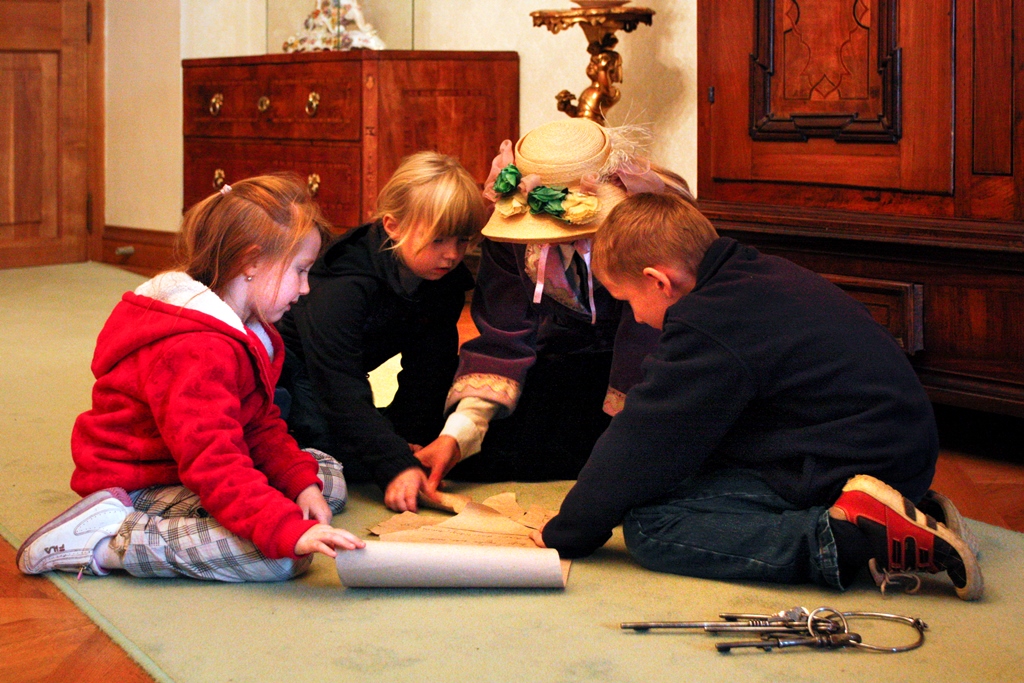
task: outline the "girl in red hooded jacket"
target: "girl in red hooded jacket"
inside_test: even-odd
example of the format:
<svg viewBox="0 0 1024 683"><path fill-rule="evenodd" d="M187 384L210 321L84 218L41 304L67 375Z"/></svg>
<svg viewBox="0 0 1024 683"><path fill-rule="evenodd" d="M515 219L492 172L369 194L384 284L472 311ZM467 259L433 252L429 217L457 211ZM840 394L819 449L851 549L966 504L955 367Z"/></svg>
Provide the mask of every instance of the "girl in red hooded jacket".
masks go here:
<svg viewBox="0 0 1024 683"><path fill-rule="evenodd" d="M235 582L285 580L306 571L315 551L334 557L336 550L363 547L362 540L329 524L346 502L346 487L340 465L330 457L299 450L272 400L284 357L282 340L273 325L308 288L307 272L320 251L324 222L304 185L284 176L260 176L229 185L187 211L178 241L181 269L163 273L123 296L99 335L93 362L93 408L78 417L72 435L73 472L71 487L84 498L30 536L17 552L18 567L28 575L55 570L103 575L120 568L136 576L179 576Z"/></svg>

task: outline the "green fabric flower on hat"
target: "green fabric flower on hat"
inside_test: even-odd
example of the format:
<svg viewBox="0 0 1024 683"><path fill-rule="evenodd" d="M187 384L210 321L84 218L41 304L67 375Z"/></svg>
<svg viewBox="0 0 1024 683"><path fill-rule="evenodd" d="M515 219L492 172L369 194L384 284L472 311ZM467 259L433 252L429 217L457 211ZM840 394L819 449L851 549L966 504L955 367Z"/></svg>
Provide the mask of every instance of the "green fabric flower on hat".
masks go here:
<svg viewBox="0 0 1024 683"><path fill-rule="evenodd" d="M546 213L561 219L564 212L562 201L567 195L569 191L565 188L554 188L546 186L539 186L530 192L527 198L530 208L531 214Z"/></svg>
<svg viewBox="0 0 1024 683"><path fill-rule="evenodd" d="M520 171L514 164L509 164L500 171L493 185L493 190L500 195L505 195L513 191L517 188L522 176Z"/></svg>

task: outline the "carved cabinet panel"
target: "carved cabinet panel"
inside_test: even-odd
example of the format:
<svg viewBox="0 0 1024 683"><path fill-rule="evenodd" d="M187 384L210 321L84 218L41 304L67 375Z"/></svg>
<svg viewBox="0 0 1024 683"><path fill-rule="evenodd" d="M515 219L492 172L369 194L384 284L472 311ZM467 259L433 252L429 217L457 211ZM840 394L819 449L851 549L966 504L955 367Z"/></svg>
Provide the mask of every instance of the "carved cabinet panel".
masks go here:
<svg viewBox="0 0 1024 683"><path fill-rule="evenodd" d="M720 231L822 273L863 303L902 343L934 401L1024 416L1024 116L1024 40L1024 0L698 0L699 203Z"/></svg>
<svg viewBox="0 0 1024 683"><path fill-rule="evenodd" d="M754 140L805 140L809 137L828 137L839 141L894 142L900 138L901 50L897 44L895 3L890 0L855 0L851 3L838 3L833 0L758 0L756 52L752 57L751 131Z"/></svg>

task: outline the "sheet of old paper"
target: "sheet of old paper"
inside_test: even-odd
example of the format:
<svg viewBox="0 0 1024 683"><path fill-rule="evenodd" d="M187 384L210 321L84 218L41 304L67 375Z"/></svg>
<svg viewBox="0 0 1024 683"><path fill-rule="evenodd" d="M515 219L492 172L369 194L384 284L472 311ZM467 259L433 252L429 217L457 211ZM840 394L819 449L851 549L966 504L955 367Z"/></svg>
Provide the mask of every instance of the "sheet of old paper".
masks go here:
<svg viewBox="0 0 1024 683"><path fill-rule="evenodd" d="M436 499L432 500L421 493L418 497L418 501L421 506L447 512L460 513L472 499L468 496L457 494L438 491L435 493Z"/></svg>
<svg viewBox="0 0 1024 683"><path fill-rule="evenodd" d="M532 530L539 528L556 513L535 505L525 512L517 503L515 493L506 492L477 503L466 500L458 514L442 521L409 512L398 514L369 530L380 537L381 544L369 542L366 549L339 553L337 564L342 583L347 586L418 587L565 587L571 562L559 559L557 551L538 548L529 537ZM424 546L438 546L437 550L428 550Z"/></svg>

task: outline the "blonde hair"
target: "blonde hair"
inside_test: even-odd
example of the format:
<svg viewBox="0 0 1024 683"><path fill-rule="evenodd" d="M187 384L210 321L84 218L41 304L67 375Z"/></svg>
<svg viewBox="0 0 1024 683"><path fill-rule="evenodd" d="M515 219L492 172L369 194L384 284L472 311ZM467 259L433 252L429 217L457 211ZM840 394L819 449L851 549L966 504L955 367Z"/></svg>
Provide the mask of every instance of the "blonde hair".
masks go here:
<svg viewBox="0 0 1024 683"><path fill-rule="evenodd" d="M195 204L186 211L175 245L176 267L221 296L228 284L258 259L277 265L277 281L275 287L279 287L284 268L300 249L302 241L312 232L319 233L322 245L330 234L329 227L302 180L289 174L259 176L239 181ZM256 311L261 320L262 312Z"/></svg>
<svg viewBox="0 0 1024 683"><path fill-rule="evenodd" d="M435 239L450 237L478 238L486 217L481 191L477 183L455 158L432 151L424 151L405 157L379 194L374 219L380 219L389 214L396 221L398 237L393 239L392 248L397 248L409 240L417 227L424 227L417 250Z"/></svg>
<svg viewBox="0 0 1024 683"><path fill-rule="evenodd" d="M610 279L636 279L642 276L644 268L658 266L681 266L694 276L708 248L718 235L711 223L683 195L674 193L640 193L626 198L613 209L593 239L593 267L598 276Z"/></svg>

